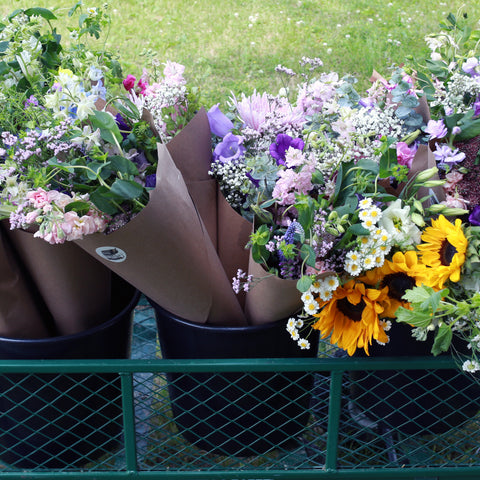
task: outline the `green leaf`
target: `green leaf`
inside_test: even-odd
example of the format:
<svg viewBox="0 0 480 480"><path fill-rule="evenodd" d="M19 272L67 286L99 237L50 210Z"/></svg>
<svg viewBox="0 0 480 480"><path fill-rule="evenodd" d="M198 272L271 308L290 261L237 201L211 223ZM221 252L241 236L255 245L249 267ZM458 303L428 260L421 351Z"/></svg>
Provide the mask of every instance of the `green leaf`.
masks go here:
<svg viewBox="0 0 480 480"><path fill-rule="evenodd" d="M9 45L9 41L1 41L0 44L0 54L5 52L7 50ZM3 61L2 63L4 63Z"/></svg>
<svg viewBox="0 0 480 480"><path fill-rule="evenodd" d="M356 236L368 236L371 232L360 224L354 224L349 227L348 227L347 231L351 233Z"/></svg>
<svg viewBox="0 0 480 480"><path fill-rule="evenodd" d="M118 213L119 209L117 205L120 199L113 195L109 189L105 186L101 186L89 194L90 199L99 210L109 215L114 215Z"/></svg>
<svg viewBox="0 0 480 480"><path fill-rule="evenodd" d="M88 120L90 120L94 129L99 128L102 139L109 143L115 145L121 142L123 138L121 134L118 126L115 120L110 113L101 111L94 110L94 116L90 115Z"/></svg>
<svg viewBox="0 0 480 480"><path fill-rule="evenodd" d="M138 175L138 169L134 162L124 157L116 155L108 158L110 164L113 170L122 174L123 175Z"/></svg>
<svg viewBox="0 0 480 480"><path fill-rule="evenodd" d="M396 321L407 324L412 325L416 327L425 328L431 324L432 318L428 313L418 311L414 311L403 307L399 307L396 311Z"/></svg>
<svg viewBox="0 0 480 480"><path fill-rule="evenodd" d="M111 188L111 192L121 198L126 200L131 199L139 198L143 193L144 187L135 181L129 180L116 179Z"/></svg>
<svg viewBox="0 0 480 480"><path fill-rule="evenodd" d="M65 206L65 212L72 211L74 211L80 216L84 215L88 213L91 207L89 203L81 201L75 201L70 203Z"/></svg>
<svg viewBox="0 0 480 480"><path fill-rule="evenodd" d="M431 351L434 356L440 355L440 353L448 351L449 347L450 347L453 335L452 329L448 325L444 324L440 326L435 336L435 339Z"/></svg>
<svg viewBox="0 0 480 480"><path fill-rule="evenodd" d="M92 162L88 164L89 170L86 170L86 175L89 180L95 180L99 177L103 179L108 178L111 172L110 169L104 170L109 166L109 162Z"/></svg>
<svg viewBox="0 0 480 480"><path fill-rule="evenodd" d="M305 262L308 266L315 267L316 261L316 254L314 250L311 246L307 244L303 244L300 249L300 253L301 257Z"/></svg>
<svg viewBox="0 0 480 480"><path fill-rule="evenodd" d="M47 20L54 20L58 18L49 10L45 8L37 7L32 7L34 8L29 8L23 11L28 17L35 16L40 16Z"/></svg>
<svg viewBox="0 0 480 480"><path fill-rule="evenodd" d="M303 276L298 280L296 285L298 290L303 293L307 291L311 287L312 283L311 277L303 275Z"/></svg>

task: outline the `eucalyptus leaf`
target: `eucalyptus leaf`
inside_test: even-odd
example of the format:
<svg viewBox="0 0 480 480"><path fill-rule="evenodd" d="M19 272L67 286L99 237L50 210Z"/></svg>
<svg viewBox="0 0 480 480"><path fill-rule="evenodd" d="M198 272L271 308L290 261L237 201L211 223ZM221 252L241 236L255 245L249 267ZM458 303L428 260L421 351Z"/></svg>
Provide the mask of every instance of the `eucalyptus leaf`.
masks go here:
<svg viewBox="0 0 480 480"><path fill-rule="evenodd" d="M91 207L89 203L82 201L75 201L70 203L65 206L65 212L72 211L74 211L80 216L84 215L88 213Z"/></svg>
<svg viewBox="0 0 480 480"><path fill-rule="evenodd" d="M103 140L114 145L121 142L123 137L115 120L110 113L101 111L95 110L93 115L88 116L90 120L94 129L99 128L100 130L100 134Z"/></svg>
<svg viewBox="0 0 480 480"><path fill-rule="evenodd" d="M309 290L312 284L312 279L308 276L304 275L297 281L296 285L297 289L301 292L304 293Z"/></svg>

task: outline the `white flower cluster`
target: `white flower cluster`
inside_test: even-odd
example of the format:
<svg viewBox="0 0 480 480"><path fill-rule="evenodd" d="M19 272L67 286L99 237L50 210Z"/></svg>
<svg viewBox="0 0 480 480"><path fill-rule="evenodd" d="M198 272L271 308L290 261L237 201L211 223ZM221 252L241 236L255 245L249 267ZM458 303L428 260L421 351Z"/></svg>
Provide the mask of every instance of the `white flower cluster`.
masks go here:
<svg viewBox="0 0 480 480"><path fill-rule="evenodd" d="M34 18L29 19L25 14L19 14L12 18L10 22L5 22L4 28L0 33L0 42L8 42L7 47L2 54L2 61L10 65L10 71L5 77L3 83L4 88L14 87L23 76L29 79L34 79L41 75L41 65L38 59L42 52L42 46L40 41L34 34L39 24L39 20ZM20 66L16 71L12 66L16 64Z"/></svg>
<svg viewBox="0 0 480 480"><path fill-rule="evenodd" d="M235 209L239 209L243 206L245 199L244 193L248 192L251 183L246 174L248 167L242 162L229 161L224 163L220 162L212 162L209 174L216 178L220 186L220 188L228 203Z"/></svg>
<svg viewBox="0 0 480 480"><path fill-rule="evenodd" d="M87 119L89 115L93 114L96 108L95 103L98 97L90 92L86 92L80 78L67 69L60 69L59 73L56 78L56 82L50 93L45 96L45 107L52 109L55 118L67 119L74 115L78 120L83 121Z"/></svg>
<svg viewBox="0 0 480 480"><path fill-rule="evenodd" d="M300 319L290 318L287 323L287 330L290 334L293 340L297 342L298 346L302 349L310 349L310 342L305 338L300 337L299 330L304 326L304 322Z"/></svg>
<svg viewBox="0 0 480 480"><path fill-rule="evenodd" d="M378 225L382 217L382 212L378 207L374 205L371 198L365 198L359 202L360 211L359 216L362 226L370 231L369 235L358 237L359 246L357 249L347 252L344 266L344 270L353 276L359 276L363 271L367 271L377 267L381 267L384 263L385 257L391 249L392 244L392 240L391 236L386 229Z"/></svg>
<svg viewBox="0 0 480 480"><path fill-rule="evenodd" d="M471 77L471 76L456 72L452 76L447 85L447 90L442 97L441 90L436 96L436 100L431 104L434 106L443 105L446 111L450 109L458 113L465 113L471 109L471 105L465 105L464 100L465 94L469 94L474 99L480 95L480 77L476 76Z"/></svg>

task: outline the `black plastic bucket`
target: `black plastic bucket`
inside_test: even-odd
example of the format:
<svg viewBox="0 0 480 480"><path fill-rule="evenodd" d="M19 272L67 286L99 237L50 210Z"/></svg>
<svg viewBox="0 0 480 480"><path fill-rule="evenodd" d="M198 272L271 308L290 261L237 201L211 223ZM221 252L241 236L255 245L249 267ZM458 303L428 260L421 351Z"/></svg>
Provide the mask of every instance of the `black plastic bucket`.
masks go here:
<svg viewBox="0 0 480 480"><path fill-rule="evenodd" d="M480 384L471 376L462 372L460 368L432 370L418 370L408 369L413 357L431 357L432 339L425 341L417 341L411 335L412 328L406 324L393 323L389 332L390 342L384 346L375 343L369 349L370 357L401 357L405 359L404 370L350 371L352 401L350 407L355 414L363 413L375 423L382 422L383 428L394 429L409 435L417 434L421 435L443 433L474 417L480 409ZM465 342L460 341L454 344L457 351L468 353ZM357 352L354 356L365 357L363 350Z"/></svg>
<svg viewBox="0 0 480 480"><path fill-rule="evenodd" d="M313 383L313 375L303 372L254 372L198 373L167 373L168 387L173 415L177 426L183 437L198 448L217 454L242 456L259 454L280 447L286 448L296 445L309 420L309 405ZM318 348L318 333L313 332L310 338L311 348L307 350L300 349L287 332L285 320L258 326L236 327L222 327L193 323L177 317L151 302L155 310L162 356L167 359L272 358L317 357Z"/></svg>
<svg viewBox="0 0 480 480"><path fill-rule="evenodd" d="M95 460L119 446L123 431L120 377L116 374L76 374L6 374L0 375L0 460L18 468L63 468L82 465ZM119 279L112 293L112 318L97 326L74 335L31 340L0 338L0 360L36 359L124 359L129 357L130 352L133 310L139 299L139 291Z"/></svg>

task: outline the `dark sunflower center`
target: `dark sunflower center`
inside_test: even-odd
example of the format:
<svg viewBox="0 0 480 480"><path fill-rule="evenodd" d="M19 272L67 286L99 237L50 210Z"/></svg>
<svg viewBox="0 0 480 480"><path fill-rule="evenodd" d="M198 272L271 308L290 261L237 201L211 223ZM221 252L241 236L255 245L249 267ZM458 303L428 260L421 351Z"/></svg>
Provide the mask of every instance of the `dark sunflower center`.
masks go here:
<svg viewBox="0 0 480 480"><path fill-rule="evenodd" d="M353 321L356 322L361 321L362 313L366 305L362 299L357 305L351 303L346 297L337 301L337 306L338 310Z"/></svg>
<svg viewBox="0 0 480 480"><path fill-rule="evenodd" d="M454 256L457 252L457 251L456 247L451 244L446 238L443 242L439 252L441 264L445 266L449 266L451 263Z"/></svg>
<svg viewBox="0 0 480 480"><path fill-rule="evenodd" d="M402 272L390 274L385 276L382 282L382 287L388 286L389 292L389 296L397 300L401 301L403 296L407 290L412 288L415 286L415 282L413 278Z"/></svg>

